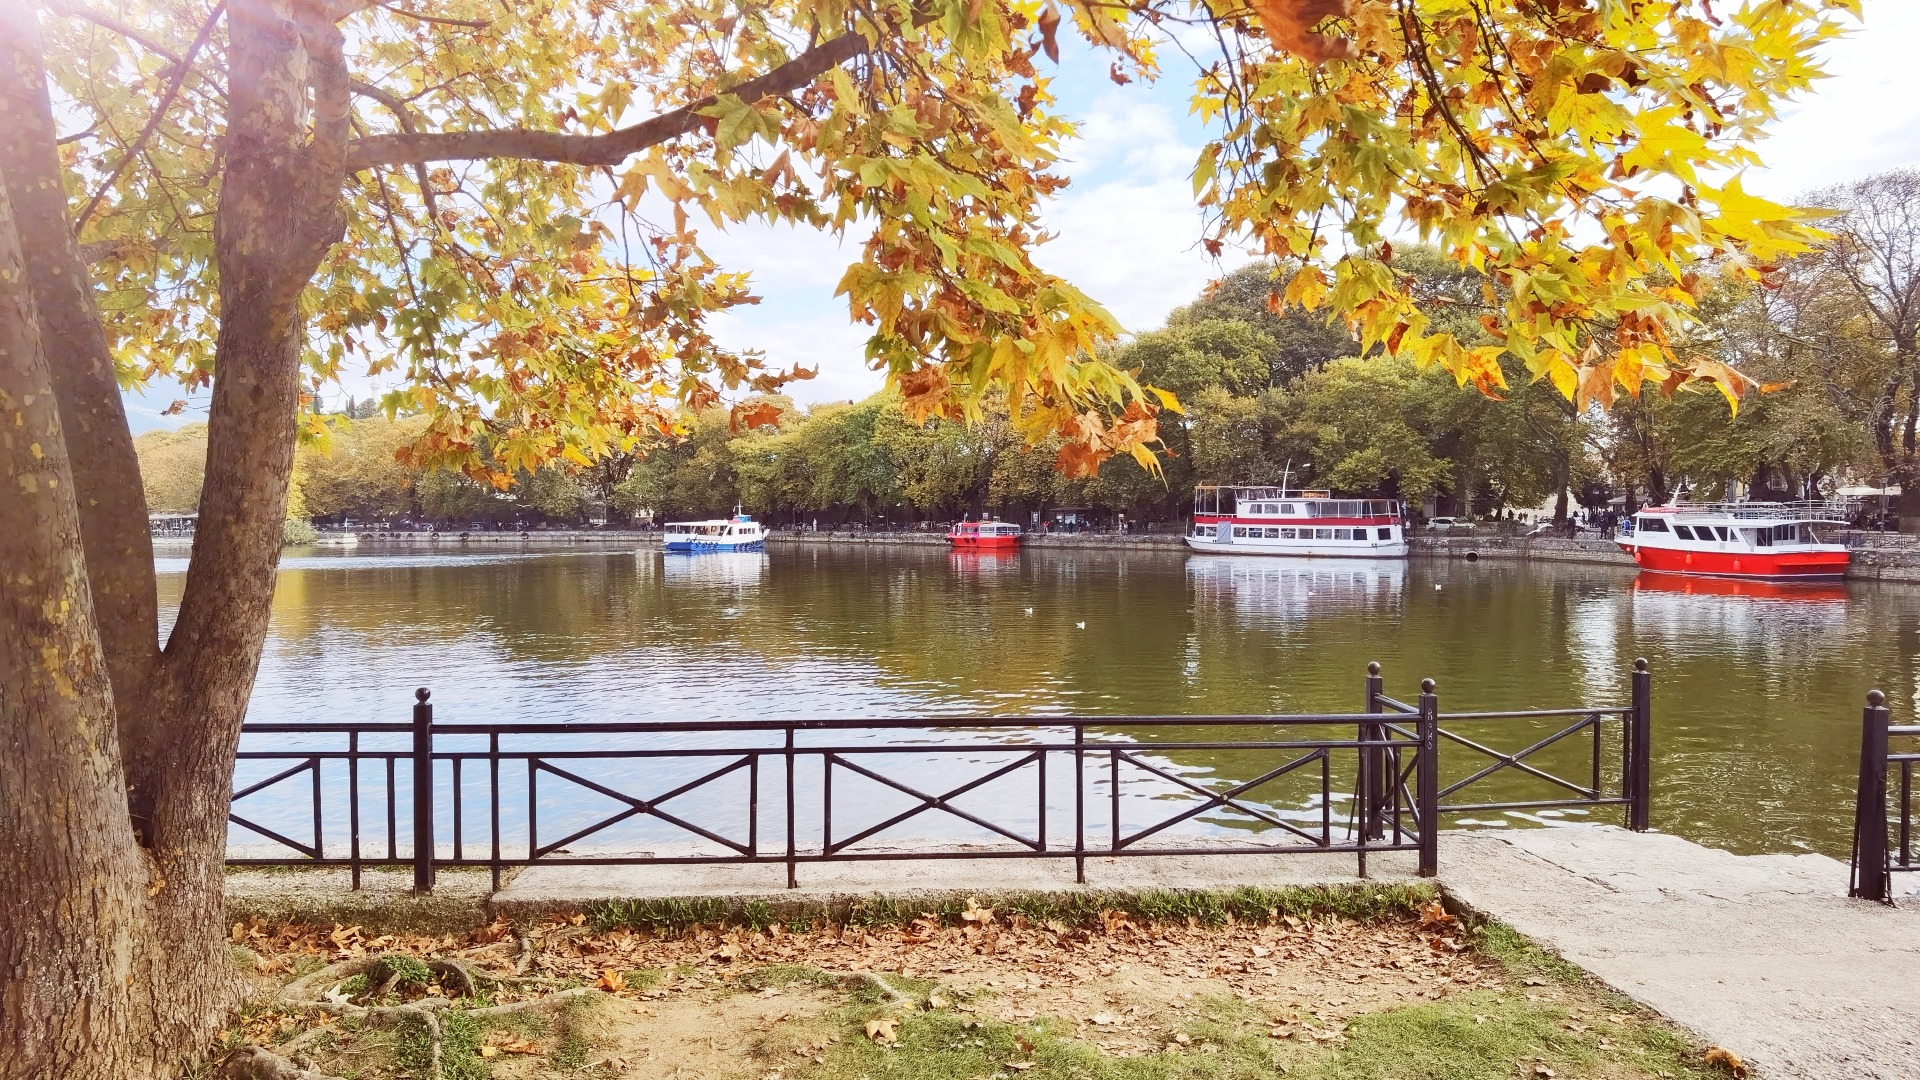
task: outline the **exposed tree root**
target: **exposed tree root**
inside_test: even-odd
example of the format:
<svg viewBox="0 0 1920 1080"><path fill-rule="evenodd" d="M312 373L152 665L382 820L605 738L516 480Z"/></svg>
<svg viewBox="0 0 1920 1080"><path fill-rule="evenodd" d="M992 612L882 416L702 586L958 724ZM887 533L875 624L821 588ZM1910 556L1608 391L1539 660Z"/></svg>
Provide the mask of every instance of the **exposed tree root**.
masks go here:
<svg viewBox="0 0 1920 1080"><path fill-rule="evenodd" d="M577 987L507 1004L483 1008L461 1010L471 1016L484 1019L561 1007L576 999L593 995L598 992L588 987Z"/></svg>
<svg viewBox="0 0 1920 1080"><path fill-rule="evenodd" d="M260 1046L247 1046L232 1051L221 1062L216 1073L217 1080L343 1080L338 1077L301 1068L270 1050Z"/></svg>
<svg viewBox="0 0 1920 1080"><path fill-rule="evenodd" d="M917 1000L899 990L878 973L870 971L857 971L844 974L843 981L848 984L869 986L882 993L886 1006L902 1008L915 1008L918 1004Z"/></svg>

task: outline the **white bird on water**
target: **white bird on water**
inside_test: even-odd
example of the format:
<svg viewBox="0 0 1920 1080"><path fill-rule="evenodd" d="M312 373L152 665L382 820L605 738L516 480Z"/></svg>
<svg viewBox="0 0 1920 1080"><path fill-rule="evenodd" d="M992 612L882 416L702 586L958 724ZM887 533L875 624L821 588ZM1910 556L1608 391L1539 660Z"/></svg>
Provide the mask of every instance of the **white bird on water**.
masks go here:
<svg viewBox="0 0 1920 1080"><path fill-rule="evenodd" d="M1442 585L1437 582L1434 586L1435 591L1442 591Z"/></svg>
<svg viewBox="0 0 1920 1080"><path fill-rule="evenodd" d="M1076 628L1083 630L1086 628L1086 624L1083 620L1076 623Z"/></svg>
<svg viewBox="0 0 1920 1080"><path fill-rule="evenodd" d="M1023 610L1027 616L1032 616L1035 610L1031 607L1027 607Z"/></svg>

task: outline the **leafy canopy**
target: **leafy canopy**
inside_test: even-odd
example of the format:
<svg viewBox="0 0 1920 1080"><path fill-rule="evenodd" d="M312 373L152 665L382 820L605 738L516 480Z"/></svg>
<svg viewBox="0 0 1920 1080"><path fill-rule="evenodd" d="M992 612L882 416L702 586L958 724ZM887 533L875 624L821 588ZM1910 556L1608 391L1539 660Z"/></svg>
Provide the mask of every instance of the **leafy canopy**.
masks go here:
<svg viewBox="0 0 1920 1080"><path fill-rule="evenodd" d="M1818 76L1810 54L1859 0L1852 0L1270 0L1073 0L442 0L287 0L294 17L340 23L354 135L341 185L349 226L302 300L314 328L307 364L316 391L354 364L394 382L383 408L429 418L410 460L455 465L502 485L515 470L629 452L739 388L765 394L800 376L714 342L711 316L754 300L746 274L718 265L700 247L702 229L771 221L840 232L860 241L838 284L852 318L872 327L866 355L901 394L910 417L978 418L992 394L1028 441L1058 440L1060 467L1087 474L1118 452L1154 466L1158 411L1178 401L1099 359L1120 328L1096 302L1038 266L1043 202L1065 183L1055 166L1071 125L1055 111L1049 72L1067 33L1110 56L1116 81L1159 76L1170 49L1204 39L1193 104L1220 135L1198 158L1193 188L1210 217L1207 245L1285 260L1267 304L1331 310L1361 338L1496 393L1505 353L1570 396L1609 402L1614 389L1711 378L1733 398L1743 385L1736 371L1673 345L1711 261L1753 278L1818 238L1801 212L1746 194L1737 174L1782 101ZM64 0L45 19L75 216L98 275L124 381L211 379L220 297L211 262L224 133L225 13L210 0L125 0L110 15ZM1399 220L1501 289L1491 343L1469 344L1418 310L1387 242Z"/></svg>

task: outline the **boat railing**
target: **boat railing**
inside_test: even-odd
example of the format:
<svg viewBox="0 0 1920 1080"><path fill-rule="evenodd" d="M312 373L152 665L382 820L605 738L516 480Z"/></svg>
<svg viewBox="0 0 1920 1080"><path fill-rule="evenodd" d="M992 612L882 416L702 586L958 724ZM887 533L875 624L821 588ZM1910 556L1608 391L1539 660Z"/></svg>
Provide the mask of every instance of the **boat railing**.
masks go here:
<svg viewBox="0 0 1920 1080"><path fill-rule="evenodd" d="M1726 502L1677 504L1672 509L1675 516L1723 516L1739 520L1792 521L1813 521L1847 525L1852 519L1856 508L1851 502L1843 500L1804 500L1792 502L1768 503Z"/></svg>

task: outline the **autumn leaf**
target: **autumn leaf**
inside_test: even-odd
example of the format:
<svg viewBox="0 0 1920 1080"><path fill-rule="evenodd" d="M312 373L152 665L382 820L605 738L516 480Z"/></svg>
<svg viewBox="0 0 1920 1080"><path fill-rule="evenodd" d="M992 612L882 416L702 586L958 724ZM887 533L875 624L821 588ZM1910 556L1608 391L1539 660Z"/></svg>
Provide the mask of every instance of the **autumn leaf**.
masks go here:
<svg viewBox="0 0 1920 1080"><path fill-rule="evenodd" d="M1735 1078L1745 1078L1748 1074L1748 1070L1743 1060L1731 1051L1715 1045L1706 1052L1704 1062L1707 1067L1717 1067L1724 1070Z"/></svg>
<svg viewBox="0 0 1920 1080"><path fill-rule="evenodd" d="M1443 927L1454 927L1458 925L1458 918L1447 912L1440 900L1434 899L1423 904L1419 910L1419 924L1422 928Z"/></svg>
<svg viewBox="0 0 1920 1080"><path fill-rule="evenodd" d="M1057 31L1062 18L1054 0L1048 0L1036 20L1041 39L1041 48L1051 62L1058 63L1060 56L1057 40Z"/></svg>
<svg viewBox="0 0 1920 1080"><path fill-rule="evenodd" d="M611 969L603 969L599 979L594 985L596 989L612 993L617 993L623 991L627 988L624 976L621 972Z"/></svg>
<svg viewBox="0 0 1920 1080"><path fill-rule="evenodd" d="M965 909L960 913L963 921L983 926L993 922L995 917L994 909L980 906L975 898L969 897Z"/></svg>
<svg viewBox="0 0 1920 1080"><path fill-rule="evenodd" d="M896 1031L899 1020L888 1016L867 1020L864 1030L867 1038L875 1044L888 1047L896 1046L898 1040Z"/></svg>
<svg viewBox="0 0 1920 1080"><path fill-rule="evenodd" d="M1355 42L1348 38L1315 31L1315 27L1329 17L1347 18L1353 15L1358 0L1250 0L1250 4L1274 45L1301 58L1315 62L1357 56Z"/></svg>
<svg viewBox="0 0 1920 1080"><path fill-rule="evenodd" d="M729 429L735 432L761 427L778 427L782 416L780 408L775 404L763 402L736 406L729 413Z"/></svg>

